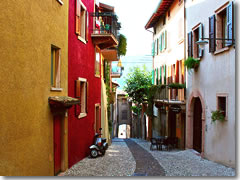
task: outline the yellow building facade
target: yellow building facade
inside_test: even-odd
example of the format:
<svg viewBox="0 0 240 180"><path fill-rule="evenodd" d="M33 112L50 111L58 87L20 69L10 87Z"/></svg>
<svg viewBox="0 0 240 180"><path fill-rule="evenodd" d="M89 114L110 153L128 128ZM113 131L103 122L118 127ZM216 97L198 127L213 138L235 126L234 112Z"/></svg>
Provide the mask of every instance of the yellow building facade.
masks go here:
<svg viewBox="0 0 240 180"><path fill-rule="evenodd" d="M53 96L67 96L68 92L67 84L68 74L68 0L54 0L44 1L20 0L16 1L11 0L0 2L0 19L1 23L0 30L0 92L1 96L0 107L0 120L1 124L0 129L1 134L0 145L0 176L45 176L54 175L54 154L53 117L48 102L48 97ZM63 148L61 167L63 171L67 166L67 117L62 119L63 131L62 129ZM57 74L52 74L51 70L57 67L52 67L51 56L53 56L53 49L58 50L58 66L56 70ZM55 87L51 82L51 75L59 84Z"/></svg>

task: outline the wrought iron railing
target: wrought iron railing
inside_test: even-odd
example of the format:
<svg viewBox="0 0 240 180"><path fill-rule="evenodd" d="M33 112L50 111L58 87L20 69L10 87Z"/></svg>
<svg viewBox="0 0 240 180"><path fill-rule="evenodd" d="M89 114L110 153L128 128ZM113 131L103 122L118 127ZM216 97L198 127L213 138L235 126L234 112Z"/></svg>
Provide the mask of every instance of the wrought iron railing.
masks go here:
<svg viewBox="0 0 240 180"><path fill-rule="evenodd" d="M119 67L115 66L117 67L112 67L112 75L120 75L121 77L122 73L122 67Z"/></svg>
<svg viewBox="0 0 240 180"><path fill-rule="evenodd" d="M115 13L111 12L94 12L96 13L91 13L91 15L94 19L95 17L95 27L92 29L92 33L95 34L113 34L117 40L118 34L118 30L120 30L121 26L122 25L118 22L118 18Z"/></svg>

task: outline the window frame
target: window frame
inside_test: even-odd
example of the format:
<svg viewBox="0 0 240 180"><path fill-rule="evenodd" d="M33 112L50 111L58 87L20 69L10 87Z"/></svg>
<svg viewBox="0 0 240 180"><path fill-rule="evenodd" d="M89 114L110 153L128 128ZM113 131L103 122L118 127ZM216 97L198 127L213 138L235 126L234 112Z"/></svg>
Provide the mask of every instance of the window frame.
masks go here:
<svg viewBox="0 0 240 180"><path fill-rule="evenodd" d="M228 120L228 94L226 93L217 93L216 96L216 108L217 110L221 110L219 106L219 97L225 97L226 98L225 107L225 120Z"/></svg>
<svg viewBox="0 0 240 180"><path fill-rule="evenodd" d="M77 118L79 119L87 116L88 110L87 108L88 104L88 83L87 79L78 77L78 78L75 82L75 98L79 99L80 100L80 104L75 105L75 116L79 117ZM83 83L83 87L82 89L82 85Z"/></svg>
<svg viewBox="0 0 240 180"><path fill-rule="evenodd" d="M76 0L76 20L75 18L76 24L76 28L75 33L77 34L77 38L85 44L87 43L88 39L89 18L89 14L86 7L81 0Z"/></svg>
<svg viewBox="0 0 240 180"><path fill-rule="evenodd" d="M53 91L62 91L63 89L61 87L61 49L58 47L54 45L51 45L51 77L50 82L51 86L50 90ZM56 57L53 57L54 56Z"/></svg>
<svg viewBox="0 0 240 180"><path fill-rule="evenodd" d="M101 60L101 55L100 51L101 53L100 48L99 50L96 46L95 48L95 77L101 78L100 77L100 66L101 62L100 64ZM97 55L98 53L99 59L98 64L97 63ZM97 69L97 65L98 67L98 69ZM99 71L97 73L97 70Z"/></svg>

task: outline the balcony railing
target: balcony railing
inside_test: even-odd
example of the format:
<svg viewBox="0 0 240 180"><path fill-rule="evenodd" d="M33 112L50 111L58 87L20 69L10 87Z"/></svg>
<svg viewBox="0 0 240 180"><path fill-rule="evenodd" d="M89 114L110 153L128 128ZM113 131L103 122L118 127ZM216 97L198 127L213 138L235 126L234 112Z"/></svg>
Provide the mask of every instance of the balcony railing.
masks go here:
<svg viewBox="0 0 240 180"><path fill-rule="evenodd" d="M111 12L94 12L96 13L91 13L91 15L94 19L95 17L95 26L92 30L92 34L103 34L101 35L111 34L117 39L118 34L118 30L120 30L121 26L115 13Z"/></svg>
<svg viewBox="0 0 240 180"><path fill-rule="evenodd" d="M166 102L164 103L169 103L171 101L184 101L185 99L185 91L184 87L183 89L178 89L170 88L166 85L167 86L163 87L157 91L156 92L154 96L154 100L157 101Z"/></svg>
<svg viewBox="0 0 240 180"><path fill-rule="evenodd" d="M115 66L117 67L112 67L112 71L111 74L112 78L120 78L122 75L122 69L124 68L120 67Z"/></svg>

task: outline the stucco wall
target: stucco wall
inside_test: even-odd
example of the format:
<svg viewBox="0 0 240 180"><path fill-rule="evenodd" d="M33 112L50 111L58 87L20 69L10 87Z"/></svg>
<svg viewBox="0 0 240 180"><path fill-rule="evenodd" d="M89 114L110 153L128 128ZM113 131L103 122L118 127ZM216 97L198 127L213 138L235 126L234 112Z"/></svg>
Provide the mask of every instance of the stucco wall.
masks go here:
<svg viewBox="0 0 240 180"><path fill-rule="evenodd" d="M167 46L166 50L162 50L164 51L158 54L160 55L155 55L154 60L154 68L158 68L162 65L166 65L169 66L176 63L177 60L181 60L184 59L184 3L183 3L179 6L177 0L174 1L174 2L169 9L171 13L170 18L166 15L166 24L162 26L162 18L156 25L156 33L154 36L154 40L155 40L160 37L160 34L164 32L166 29L167 33Z"/></svg>
<svg viewBox="0 0 240 180"><path fill-rule="evenodd" d="M0 19L1 23L0 30L0 60L1 64L0 73L0 82L1 86L0 91L1 96L0 107L0 117L1 123L0 130L1 134L0 147L0 175L7 176L12 175L17 176L26 175L31 176L50 175L54 175L53 150L53 118L48 103L48 97L54 95L67 95L67 55L68 51L67 47L68 17L68 0L64 1L64 5L60 5L57 0L43 1L20 0L16 1L9 0L0 2ZM50 92L51 81L51 44L55 45L61 48L61 82L62 92Z"/></svg>
<svg viewBox="0 0 240 180"><path fill-rule="evenodd" d="M187 80L187 87L188 107L189 105L189 97L192 92L199 91L205 103L205 126L204 153L205 157L211 160L223 163L231 166L235 166L235 92L235 50L232 46L228 51L215 55L209 52L209 45L207 44L204 48L204 55L201 59L200 65L197 71L193 71L192 73L188 73ZM204 31L204 37L209 37L209 22L208 18L214 14L217 9L227 2L226 0L220 0L216 1L212 0L204 1L196 1L188 0L186 4L186 20L187 22L186 33L190 32L193 27L199 23L203 23ZM228 108L228 120L222 123L218 122L212 123L211 116L211 111L216 110L216 93L228 93L228 100L227 104Z"/></svg>
<svg viewBox="0 0 240 180"><path fill-rule="evenodd" d="M69 69L68 77L69 89L68 87L69 96L75 97L75 81L79 77L87 79L88 83L88 98L87 102L88 110L87 116L79 119L75 117L75 112L73 107L69 112L69 167L70 167L85 157L89 155L89 147L93 142L94 132L95 104L100 103L101 101L101 85L100 78L95 77L95 47L92 42L90 29L94 28L93 27L93 20L89 14L89 25L88 41L86 44L79 40L75 32L75 0L70 0L69 3L69 57ZM86 7L89 13L94 11L94 0L82 0L82 2Z"/></svg>

